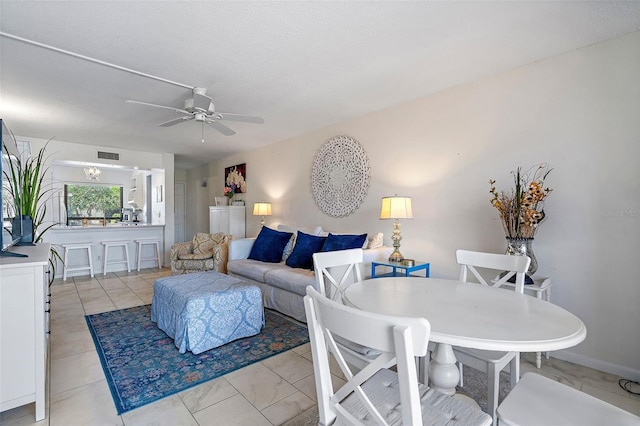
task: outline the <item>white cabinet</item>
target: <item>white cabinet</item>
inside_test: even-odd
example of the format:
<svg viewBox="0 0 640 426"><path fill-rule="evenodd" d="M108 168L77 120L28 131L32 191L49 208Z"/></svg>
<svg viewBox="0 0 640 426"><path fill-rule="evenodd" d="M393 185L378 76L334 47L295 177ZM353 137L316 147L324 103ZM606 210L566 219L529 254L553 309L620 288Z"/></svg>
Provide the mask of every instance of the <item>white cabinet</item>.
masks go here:
<svg viewBox="0 0 640 426"><path fill-rule="evenodd" d="M235 239L245 238L245 206L210 206L209 209L210 234L222 232L234 235Z"/></svg>
<svg viewBox="0 0 640 426"><path fill-rule="evenodd" d="M43 420L45 416L45 387L48 316L45 312L48 305L48 285L45 271L48 266L50 244L39 244L34 247L14 247L10 251L26 254L30 257L0 257L0 412L36 401L35 421Z"/></svg>

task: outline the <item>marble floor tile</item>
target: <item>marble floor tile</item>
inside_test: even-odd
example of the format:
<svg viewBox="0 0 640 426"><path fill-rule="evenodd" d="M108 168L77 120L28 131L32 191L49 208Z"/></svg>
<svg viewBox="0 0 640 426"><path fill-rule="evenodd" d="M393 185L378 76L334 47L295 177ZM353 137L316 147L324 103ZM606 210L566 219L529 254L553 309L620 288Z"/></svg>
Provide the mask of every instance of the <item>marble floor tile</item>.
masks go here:
<svg viewBox="0 0 640 426"><path fill-rule="evenodd" d="M220 377L179 393L178 394L190 412L194 413L239 393L227 380L222 377Z"/></svg>
<svg viewBox="0 0 640 426"><path fill-rule="evenodd" d="M51 338L50 350L52 359L57 359L72 355L95 350L95 346L91 334L85 326L85 330L76 332L69 332L57 334Z"/></svg>
<svg viewBox="0 0 640 426"><path fill-rule="evenodd" d="M63 296L69 294L77 294L77 290L75 284L69 281L65 282L56 280L50 287L50 292L51 290L52 297L56 297Z"/></svg>
<svg viewBox="0 0 640 426"><path fill-rule="evenodd" d="M108 295L111 300L118 309L123 309L144 304L143 302L132 290L125 286L124 288L109 289L107 292Z"/></svg>
<svg viewBox="0 0 640 426"><path fill-rule="evenodd" d="M315 401L311 399L301 392L297 392L289 396L262 410L262 413L272 424L279 425L291 419L315 405Z"/></svg>
<svg viewBox="0 0 640 426"><path fill-rule="evenodd" d="M51 371L50 378L50 394L52 395L99 381L105 379L104 373L98 356L96 351L90 351L68 356L63 358L51 359L50 367Z"/></svg>
<svg viewBox="0 0 640 426"><path fill-rule="evenodd" d="M83 289L79 289L79 295L80 299L83 303L97 299L97 298L106 297L107 295L106 291L101 287L99 288Z"/></svg>
<svg viewBox="0 0 640 426"><path fill-rule="evenodd" d="M99 278L98 279L103 289L107 291L114 289L122 289L127 288L126 284L120 279L117 277L113 277L115 278L109 278L105 279Z"/></svg>
<svg viewBox="0 0 640 426"><path fill-rule="evenodd" d="M103 425L107 426L112 425L123 425L122 419L118 415L105 379L96 382L52 395L50 403L50 426L56 426L89 425L96 426Z"/></svg>
<svg viewBox="0 0 640 426"><path fill-rule="evenodd" d="M271 426L272 424L253 406L241 395L238 394L206 408L193 414L199 426L217 426L221 425L230 426Z"/></svg>
<svg viewBox="0 0 640 426"><path fill-rule="evenodd" d="M292 384L307 396L314 401L317 401L317 396L315 384L315 374L304 378ZM339 377L332 374L332 380L333 390L336 391L346 383L346 381Z"/></svg>
<svg viewBox="0 0 640 426"><path fill-rule="evenodd" d="M97 288L102 288L98 280L94 278L82 277L77 277L72 279L74 280L77 290L83 290Z"/></svg>
<svg viewBox="0 0 640 426"><path fill-rule="evenodd" d="M311 353L311 347L310 343L305 343L307 344L301 345L293 349L294 352L298 354L303 355L309 353Z"/></svg>
<svg viewBox="0 0 640 426"><path fill-rule="evenodd" d="M125 282L128 288L135 292L140 291L151 290L153 289L153 285L147 281L143 279L136 278L135 280L130 280Z"/></svg>
<svg viewBox="0 0 640 426"><path fill-rule="evenodd" d="M136 293L138 297L142 300L143 304L151 304L153 299L153 292L151 291L149 292L144 292Z"/></svg>
<svg viewBox="0 0 640 426"><path fill-rule="evenodd" d="M84 315L84 310L82 304L79 300L72 304L58 303L52 299L51 306L50 319L61 319L68 318L74 316L80 316Z"/></svg>
<svg viewBox="0 0 640 426"><path fill-rule="evenodd" d="M51 294L50 301L58 306L63 307L71 307L78 304L80 300L79 294L77 292L74 286L74 290L75 291L61 294Z"/></svg>
<svg viewBox="0 0 640 426"><path fill-rule="evenodd" d="M607 402L633 414L640 417L640 395L635 395L628 393L625 396L617 393L613 393L601 388L586 384L584 384L580 390L590 395ZM621 389L623 392L627 391Z"/></svg>
<svg viewBox="0 0 640 426"><path fill-rule="evenodd" d="M86 315L91 315L99 313L107 312L119 309L114 303L109 300L106 301L101 301L91 302L84 305Z"/></svg>
<svg viewBox="0 0 640 426"><path fill-rule="evenodd" d="M313 363L307 359L293 351L288 351L262 361L263 364L268 368L290 383L295 382L303 378L313 374Z"/></svg>
<svg viewBox="0 0 640 426"><path fill-rule="evenodd" d="M140 275L131 273L133 274L129 275L123 276L118 276L119 279L127 285L132 282L147 282Z"/></svg>
<svg viewBox="0 0 640 426"><path fill-rule="evenodd" d="M296 392L296 388L259 362L228 374L224 377L230 383L254 406L259 410L261 410Z"/></svg>
<svg viewBox="0 0 640 426"><path fill-rule="evenodd" d="M155 402L122 414L122 418L125 426L171 425L182 426L198 426L198 423L186 407L178 395L173 395Z"/></svg>
<svg viewBox="0 0 640 426"><path fill-rule="evenodd" d="M109 297L110 299L119 298L130 297L135 296L135 294L131 289L126 286L123 287L107 289L105 289L106 293Z"/></svg>
<svg viewBox="0 0 640 426"><path fill-rule="evenodd" d="M84 309L78 314L62 316L58 314L54 315L56 309L52 307L52 314L50 322L50 329L52 338L61 334L63 334L84 331L88 331L88 328L86 324Z"/></svg>
<svg viewBox="0 0 640 426"><path fill-rule="evenodd" d="M113 301L117 309L125 309L146 304L142 299L134 295L134 296L131 297L121 298L118 299Z"/></svg>

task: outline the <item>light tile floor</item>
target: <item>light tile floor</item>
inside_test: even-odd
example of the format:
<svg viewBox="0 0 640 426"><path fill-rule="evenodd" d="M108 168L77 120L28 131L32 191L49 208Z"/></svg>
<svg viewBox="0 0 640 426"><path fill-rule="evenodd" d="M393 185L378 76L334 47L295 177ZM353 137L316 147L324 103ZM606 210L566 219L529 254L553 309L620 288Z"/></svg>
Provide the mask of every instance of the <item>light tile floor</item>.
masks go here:
<svg viewBox="0 0 640 426"><path fill-rule="evenodd" d="M132 273L111 273L106 276L68 278L66 282L57 279L51 287L50 351L47 407L45 420L35 423L33 403L0 414L0 425L49 425L53 426L116 425L134 426L139 425L280 425L315 406L315 393L313 371L309 346L305 345L122 415L117 415L93 342L85 322L84 315L97 313L151 303L153 292L153 283L158 277L170 275L169 269L155 269ZM555 359L545 360L541 370L536 370L533 354L526 354L521 371L535 371L607 401L640 416L640 397L626 392L619 387L617 376Z"/></svg>

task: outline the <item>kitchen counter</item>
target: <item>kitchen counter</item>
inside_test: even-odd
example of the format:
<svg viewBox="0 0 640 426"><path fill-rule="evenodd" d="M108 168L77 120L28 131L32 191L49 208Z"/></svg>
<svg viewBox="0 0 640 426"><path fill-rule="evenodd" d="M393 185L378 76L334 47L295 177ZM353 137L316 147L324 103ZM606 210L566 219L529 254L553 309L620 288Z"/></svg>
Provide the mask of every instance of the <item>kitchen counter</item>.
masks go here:
<svg viewBox="0 0 640 426"><path fill-rule="evenodd" d="M100 225L74 226L70 226L60 225L52 227L48 232L72 231L85 230L85 231L89 230L93 231L100 230L107 230L111 231L115 229L113 228L120 230L146 228L164 228L165 224L130 223L118 223L114 224L107 224L106 226Z"/></svg>
<svg viewBox="0 0 640 426"><path fill-rule="evenodd" d="M92 261L95 274L102 274L104 265L103 260L104 247L101 243L105 241L129 241L129 262L133 269L136 259L136 239L156 239L160 240L162 264L167 264L168 253L164 254L162 252L165 245L164 232L165 224L148 224L144 223L132 224L115 223L104 226L100 225L76 226L53 226L44 236L45 241L51 243L58 253L63 254L62 244L79 243L90 243L92 247ZM109 272L126 271L125 263L109 265ZM156 266L156 261L142 261L142 269ZM109 260L112 261L123 255L116 251L112 253L109 249ZM77 263L86 263L86 259L74 259L70 261L72 267ZM58 261L56 276L62 276L62 264ZM88 271L76 271L77 275L88 275ZM73 276L71 272L68 276Z"/></svg>

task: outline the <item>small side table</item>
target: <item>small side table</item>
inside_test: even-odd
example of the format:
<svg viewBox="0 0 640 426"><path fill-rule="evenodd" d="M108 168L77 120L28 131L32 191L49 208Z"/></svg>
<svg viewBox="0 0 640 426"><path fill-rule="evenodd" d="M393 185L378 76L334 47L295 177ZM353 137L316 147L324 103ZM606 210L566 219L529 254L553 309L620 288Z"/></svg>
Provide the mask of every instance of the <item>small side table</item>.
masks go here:
<svg viewBox="0 0 640 426"><path fill-rule="evenodd" d="M422 262L415 262L415 266L404 266L401 262L381 261L373 261L371 268L371 278L373 278L403 276L410 277L412 272L420 271L424 270L427 278L430 276L430 263ZM376 267L381 266L392 268L392 272L381 274L376 274Z"/></svg>

